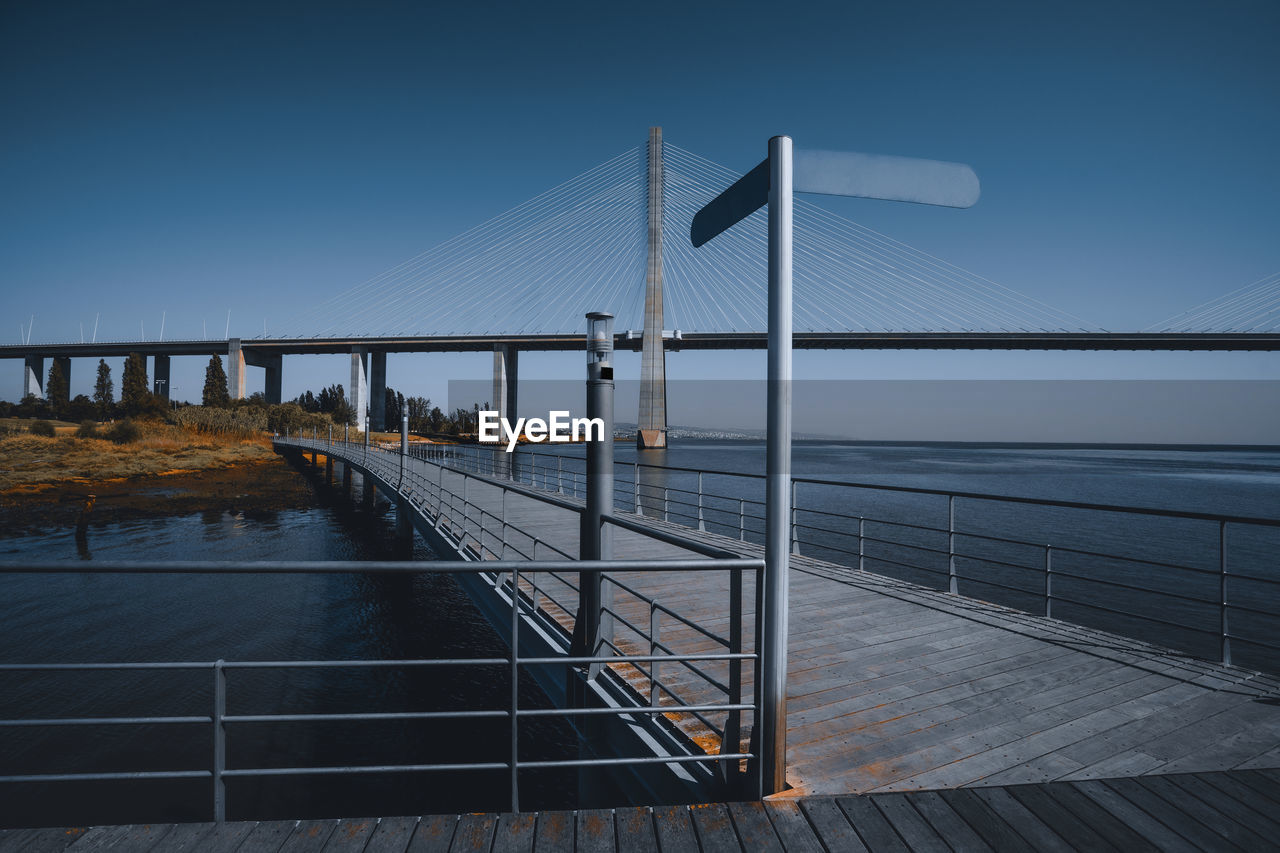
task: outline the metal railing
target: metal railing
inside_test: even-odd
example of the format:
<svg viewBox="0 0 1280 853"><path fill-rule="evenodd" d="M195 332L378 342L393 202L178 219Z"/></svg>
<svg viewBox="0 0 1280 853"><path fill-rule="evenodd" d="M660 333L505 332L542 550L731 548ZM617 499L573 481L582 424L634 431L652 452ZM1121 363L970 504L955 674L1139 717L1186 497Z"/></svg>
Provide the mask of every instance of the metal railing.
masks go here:
<svg viewBox="0 0 1280 853"><path fill-rule="evenodd" d="M61 563L0 564L1 574L54 573L131 574L234 574L495 573L510 578L497 588L510 603L510 653L496 657L384 660L211 661L99 663L2 663L0 672L169 670L208 671L212 680L212 705L208 714L165 716L47 717L0 720L0 729L39 726L209 726L212 730L212 752L208 766L175 770L0 775L0 785L90 781L208 779L214 787L210 813L215 821L227 820L227 781L236 779L297 776L347 776L360 774L506 771L509 775L509 807L520 811L520 772L539 769L701 764L719 766L722 779L744 781L747 792L759 791L757 754L741 750L737 739L724 739L717 754L695 751L620 757L533 759L521 757L518 721L536 717L649 717L658 722L676 706L648 701L589 707L535 708L520 705L519 676L523 668L536 667L645 666L654 672L661 666L696 666L725 661L737 674L734 684L724 686L725 701L678 703L678 710L687 714L728 714L732 732L745 712L758 717L760 698L754 687L748 702L743 702L741 672L743 662L756 662L756 654L743 651L741 616L733 625L725 652L680 653L656 640L639 654L610 643L610 654L577 657L567 654L526 656L520 652L521 623L539 617L538 604L520 585L533 572L687 572L728 571L738 580L733 586L741 596L741 573L762 573L762 560L685 560L606 562L560 561L410 562L107 562L90 565ZM505 667L510 678L510 699L503 707L444 711L371 711L351 713L303 713L229 714L227 672L262 669L484 667ZM509 739L505 761L313 766L229 767L228 742L238 725L322 722L441 720L451 719L508 719ZM737 772L743 761L748 762L745 777ZM741 602L730 607L741 614Z"/></svg>
<svg viewBox="0 0 1280 853"><path fill-rule="evenodd" d="M1280 645L1272 640L1280 626L1280 563L1280 519L810 478L792 477L791 553L858 570L865 570L1155 642L1203 657L1280 672ZM764 475L619 461L614 495L619 508L649 518L758 545L764 540ZM510 463L512 476L524 482L573 489L583 478L581 458L548 454L519 454ZM460 470L495 472L492 450L457 445L442 453L442 462Z"/></svg>
<svg viewBox="0 0 1280 853"><path fill-rule="evenodd" d="M570 555L506 519L509 495L520 495L576 514L582 511L582 503L538 487L537 467L529 468L530 488L521 488L518 477L506 480L504 467L495 459L492 476L477 465L468 470L442 464L457 457L451 445L409 445L402 456L399 446L288 437L276 442L316 453L332 453L335 458L353 460L394 488L398 496L432 521L433 526L459 554L475 559L507 559L511 553L523 559L538 559L540 546L568 559ZM652 655L657 648L671 649L660 640L662 617L693 630L736 654L743 650L741 639L733 640L742 623L741 593L743 588L741 573L732 573L731 578L730 638L709 633L670 607L605 573L603 582L648 609L647 628L639 628L615 607L604 607L604 613L634 632L629 640L646 644ZM552 595L546 583L539 585L539 572L525 572L530 596L536 604L544 598L559 610L561 627L575 618L578 586L558 571L546 573L558 593L571 592L574 601ZM610 518L608 522L717 560L740 556L708 544L627 524L625 520ZM723 681L699 666L683 666L710 690L740 695L743 680L739 666L730 665ZM695 708L699 702L685 700L662 681L659 667L634 667L648 683L644 690L651 696L665 696L670 704ZM696 710L687 712L722 742L732 742L741 730L739 715L731 714L720 724ZM470 484L500 489L500 513L494 513L469 498ZM609 634L602 639L605 645L618 651L621 639ZM510 541L513 533L528 539L527 552ZM446 470L451 478L461 478L461 490L444 485ZM547 483L545 468L541 483Z"/></svg>

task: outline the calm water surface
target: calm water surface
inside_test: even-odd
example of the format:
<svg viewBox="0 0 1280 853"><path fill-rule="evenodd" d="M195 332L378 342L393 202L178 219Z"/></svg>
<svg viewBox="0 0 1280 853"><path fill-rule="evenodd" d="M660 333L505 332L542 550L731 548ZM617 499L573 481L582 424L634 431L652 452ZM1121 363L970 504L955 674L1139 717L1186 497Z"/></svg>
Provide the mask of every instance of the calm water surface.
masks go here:
<svg viewBox="0 0 1280 853"><path fill-rule="evenodd" d="M129 576L74 574L0 577L0 660L6 662L269 661L496 657L508 652L462 591L447 575ZM394 546L394 514L384 507L367 514L327 503L308 510L253 514L218 512L90 527L85 551L67 530L0 541L0 562L28 558L77 560L300 559L335 560L401 559L411 555ZM506 707L511 697L506 667L232 670L228 674L228 714L459 710ZM229 726L228 767L283 767L505 761L510 740L505 720L432 722L244 723ZM507 774L474 772L229 780L228 810L234 819L506 809ZM208 769L212 762L211 728L207 724L0 728L0 774ZM1 718L209 715L213 696L213 673L199 671L0 673ZM102 782L7 786L0 794L0 826L210 819L212 783L184 780L140 783ZM521 726L523 757L560 757L573 736L558 723L541 717ZM526 808L573 805L573 779L529 772L523 779ZM547 702L533 682L521 681L521 705L544 708ZM435 557L418 539L411 556L417 560Z"/></svg>

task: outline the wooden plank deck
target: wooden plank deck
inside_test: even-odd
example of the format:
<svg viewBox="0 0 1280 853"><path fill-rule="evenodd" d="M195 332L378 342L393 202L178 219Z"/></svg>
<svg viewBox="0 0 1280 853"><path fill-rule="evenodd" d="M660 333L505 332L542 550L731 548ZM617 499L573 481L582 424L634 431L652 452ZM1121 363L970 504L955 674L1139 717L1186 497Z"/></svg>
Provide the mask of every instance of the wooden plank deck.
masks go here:
<svg viewBox="0 0 1280 853"><path fill-rule="evenodd" d="M788 779L794 796L900 791L1280 767L1280 679L1199 660L1141 642L797 555L791 577L788 697ZM680 574L620 574L620 580L716 633L727 636L729 607L726 572ZM503 488L470 480L468 498L569 554L577 553L577 513L523 496L503 493ZM665 664L662 681L690 701L720 702L726 697L684 666ZM688 556L687 552L628 531L616 530L615 559ZM663 642L682 652L722 652L723 647L667 617L661 626ZM643 522L751 557L761 557L762 547L648 518ZM617 612L647 629L649 606L620 592ZM645 639L619 626L618 645L647 651ZM749 651L754 597L748 582L744 597ZM724 663L701 668L724 683L729 668ZM462 475L445 471L444 486L461 490ZM691 737L706 739L706 729L685 717ZM647 680L633 673L633 685L645 693ZM569 610L577 603L572 591L563 589Z"/></svg>
<svg viewBox="0 0 1280 853"><path fill-rule="evenodd" d="M512 814L437 815L406 817L1 830L0 853L87 853L91 851L217 851L221 853L268 853L306 850L327 853L403 853L408 850L501 853L625 851L862 851L1097 851L1268 850L1280 847L1280 771L1266 770L1172 775L1126 779L979 787L954 790L769 800L765 802L646 807Z"/></svg>

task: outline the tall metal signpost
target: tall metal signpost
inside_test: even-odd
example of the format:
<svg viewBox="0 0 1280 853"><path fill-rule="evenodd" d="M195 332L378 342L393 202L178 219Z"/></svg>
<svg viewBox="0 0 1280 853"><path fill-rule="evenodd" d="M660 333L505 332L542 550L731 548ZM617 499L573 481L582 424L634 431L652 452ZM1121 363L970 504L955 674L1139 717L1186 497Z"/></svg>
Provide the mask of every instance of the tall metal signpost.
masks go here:
<svg viewBox="0 0 1280 853"><path fill-rule="evenodd" d="M789 591L792 370L792 243L793 193L798 192L871 198L964 208L971 206L978 200L979 183L971 168L963 164L847 152L793 151L792 138L780 135L769 140L768 158L707 204L694 218L689 237L697 248L768 203L768 347L767 380L766 561L761 619L761 718L757 723L764 795L785 790L787 644Z"/></svg>

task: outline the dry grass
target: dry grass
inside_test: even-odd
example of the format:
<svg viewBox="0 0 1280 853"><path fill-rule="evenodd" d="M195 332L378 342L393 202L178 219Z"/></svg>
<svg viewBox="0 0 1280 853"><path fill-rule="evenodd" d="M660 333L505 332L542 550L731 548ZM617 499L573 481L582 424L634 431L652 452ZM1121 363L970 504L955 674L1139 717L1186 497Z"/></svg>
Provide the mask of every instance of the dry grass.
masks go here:
<svg viewBox="0 0 1280 853"><path fill-rule="evenodd" d="M28 434L0 437L0 494L40 491L43 487L74 482L89 483L217 468L271 459L274 455L266 436L247 439L227 439L188 432L173 426L142 424L143 436L137 441L120 446L104 439L80 439L61 433L52 439Z"/></svg>

